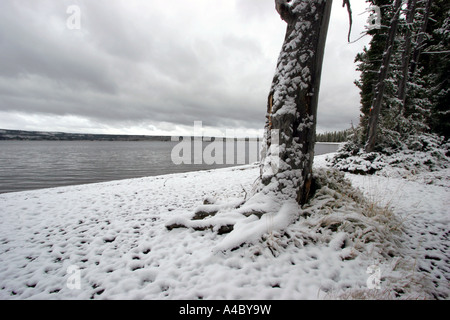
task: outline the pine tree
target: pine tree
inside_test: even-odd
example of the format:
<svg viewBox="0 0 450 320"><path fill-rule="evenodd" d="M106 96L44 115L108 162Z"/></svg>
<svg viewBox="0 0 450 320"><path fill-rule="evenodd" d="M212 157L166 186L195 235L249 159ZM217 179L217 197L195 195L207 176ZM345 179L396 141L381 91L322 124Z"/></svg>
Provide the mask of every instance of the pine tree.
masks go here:
<svg viewBox="0 0 450 320"><path fill-rule="evenodd" d="M368 123L367 142L366 140L365 148L366 152L370 152L374 151L377 138L377 134L380 114L385 93L386 79L387 79L392 56L394 49L395 40L400 14L400 10L402 2L401 0L395 0L393 17L389 28L388 37L385 44L385 48L382 57L382 63L378 73L378 77L375 88L374 97L372 101Z"/></svg>
<svg viewBox="0 0 450 320"><path fill-rule="evenodd" d="M411 54L412 50L411 45L412 42L413 24L416 8L417 0L408 0L407 4L406 21L406 30L403 48L402 57L401 77L398 86L398 98L402 104L402 108L404 108L406 101L407 84L409 77L409 70Z"/></svg>
<svg viewBox="0 0 450 320"><path fill-rule="evenodd" d="M369 120L370 110L374 97L375 89L378 78L378 72L381 68L382 60L381 56L383 54L387 38L387 33L390 20L392 16L392 9L390 5L393 0L366 0L370 5L379 7L381 15L381 28L374 28L367 31L367 34L372 37L368 47L365 47L361 53L357 54L354 62L358 64L356 69L361 73L360 79L355 81L355 85L360 89L361 116L360 120L361 132L357 139L359 144L363 144L367 138L368 118Z"/></svg>
<svg viewBox="0 0 450 320"><path fill-rule="evenodd" d="M368 47L356 57L357 67L361 74L360 79L354 83L361 89L361 120L359 125L349 137L347 143L342 147L334 161L335 166L343 170L354 166L353 160L368 163L379 157L406 150L406 152L422 150L427 145L441 146L445 149L445 141L437 135L449 138L450 114L449 106L450 100L449 78L450 62L450 3L445 0L406 0L401 7L399 1L395 0L380 1L370 0L369 3L380 6L382 14L382 29L368 31L373 36ZM362 149L369 136L368 123L372 115L370 109L377 97L382 99L377 127L378 133L374 148ZM395 34L390 21L395 21L394 16L395 8L400 8ZM384 68L387 64L387 48L391 49L388 70ZM380 81L380 70L384 72L384 81ZM379 90L381 83L383 91Z"/></svg>
<svg viewBox="0 0 450 320"><path fill-rule="evenodd" d="M427 82L426 86L427 90L426 95L431 99L431 110L427 122L431 131L450 139L450 39L450 3L446 0L433 0L430 10L430 18L428 22L426 31L427 35L423 50L420 56L419 65L423 69L421 77L426 78Z"/></svg>
<svg viewBox="0 0 450 320"><path fill-rule="evenodd" d="M360 135L357 140L359 145L363 145L369 138L368 121L371 115L371 108L378 92L378 98L382 98L376 129L381 131L373 148L365 149L369 151L393 150L401 148L404 140L410 135L431 130L448 137L449 114L448 109L448 31L448 27L443 27L446 16L448 21L449 4L441 0L422 0L408 0L399 12L397 28L395 36L390 39L392 45L387 44L389 33L392 29L392 22L399 2L395 0L382 1L370 0L370 4L381 6L383 28L367 32L372 36L369 47L357 56L355 60L358 64L357 70L361 71L361 78L355 82L361 91L361 108ZM383 59L386 66L386 53L388 47L392 47L388 71L383 66ZM380 82L380 73L385 70L384 82ZM427 51L440 52L435 54L428 54ZM381 84L382 94L379 89Z"/></svg>

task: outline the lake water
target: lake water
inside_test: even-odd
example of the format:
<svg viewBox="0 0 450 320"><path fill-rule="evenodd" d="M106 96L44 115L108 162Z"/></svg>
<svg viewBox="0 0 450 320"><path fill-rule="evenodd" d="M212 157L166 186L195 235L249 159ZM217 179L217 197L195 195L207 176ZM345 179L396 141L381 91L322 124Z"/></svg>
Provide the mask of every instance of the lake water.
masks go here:
<svg viewBox="0 0 450 320"><path fill-rule="evenodd" d="M234 161L230 164L206 164L202 152L197 152L190 157L190 161L184 161L185 164L176 165L172 160L171 154L175 146L180 146L179 142L147 141L21 141L0 141L0 193L30 190L44 188L100 182L123 179L143 177L200 170L206 170L234 166L255 161L254 157L248 157L251 153L248 141L243 152L238 152L238 142L234 143ZM338 149L338 144L317 143L315 151L317 155L334 152ZM210 144L204 141L203 150L210 152L205 154L216 155L205 148ZM227 162L225 148L223 162ZM245 158L238 159L244 152ZM191 152L195 150L193 142ZM196 161L203 164L192 164ZM184 154L180 152L177 156Z"/></svg>

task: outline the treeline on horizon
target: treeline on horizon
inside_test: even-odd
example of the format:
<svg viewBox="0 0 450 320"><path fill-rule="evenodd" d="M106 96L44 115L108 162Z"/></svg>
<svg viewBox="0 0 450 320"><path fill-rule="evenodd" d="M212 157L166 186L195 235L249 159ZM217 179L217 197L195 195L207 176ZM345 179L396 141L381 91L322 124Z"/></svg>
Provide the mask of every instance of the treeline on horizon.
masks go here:
<svg viewBox="0 0 450 320"><path fill-rule="evenodd" d="M349 136L352 131L351 129L346 129L346 130L327 132L321 133L317 133L316 136L316 142L343 142L347 141Z"/></svg>
<svg viewBox="0 0 450 320"><path fill-rule="evenodd" d="M87 140L92 141L171 141L171 136L156 136L134 135L123 135L101 134L87 134L75 133L53 132L14 130L0 129L0 140L33 140L37 141L44 140L71 141ZM319 133L318 132L316 142L345 142L352 129L348 129L347 130ZM255 139L259 141L263 138L259 137L251 138L248 137L244 138L234 138L234 140L246 140L246 141ZM215 140L215 137L202 137L205 138Z"/></svg>

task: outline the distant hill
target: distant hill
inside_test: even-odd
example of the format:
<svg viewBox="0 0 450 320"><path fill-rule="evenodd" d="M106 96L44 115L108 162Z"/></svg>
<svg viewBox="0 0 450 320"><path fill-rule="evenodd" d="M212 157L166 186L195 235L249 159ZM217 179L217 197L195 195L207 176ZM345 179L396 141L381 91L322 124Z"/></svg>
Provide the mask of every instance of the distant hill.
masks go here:
<svg viewBox="0 0 450 320"><path fill-rule="evenodd" d="M0 140L52 140L75 141L83 140L92 141L171 141L171 136L157 136L135 135L125 135L103 134L86 134L76 133L54 132L31 131L17 130L12 130L0 129Z"/></svg>

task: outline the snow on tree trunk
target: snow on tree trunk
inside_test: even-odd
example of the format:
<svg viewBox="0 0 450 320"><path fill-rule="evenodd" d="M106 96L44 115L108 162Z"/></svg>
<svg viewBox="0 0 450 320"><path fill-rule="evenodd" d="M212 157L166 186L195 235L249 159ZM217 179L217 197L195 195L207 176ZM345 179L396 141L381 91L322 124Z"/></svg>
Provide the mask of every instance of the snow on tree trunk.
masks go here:
<svg viewBox="0 0 450 320"><path fill-rule="evenodd" d="M276 9L288 25L285 40L277 64L277 68L269 94L259 181L247 200L247 192L244 200L206 203L195 210L194 216L176 217L165 225L168 230L185 227L200 230L210 229L219 233L228 233L222 241L215 247L213 251L223 251L236 248L245 243L251 243L259 239L270 230L281 230L287 227L298 218L299 206L306 202L312 185L312 168L314 153L316 119L321 69L332 0L275 0Z"/></svg>
<svg viewBox="0 0 450 320"><path fill-rule="evenodd" d="M282 19L287 22L287 29L284 43L278 60L276 72L274 76L268 99L261 165L261 179L263 192L276 192L289 198L293 198L301 205L306 202L310 193L312 181L312 168L314 153L315 135L319 89L323 57L328 25L333 0L275 0L276 8Z"/></svg>

